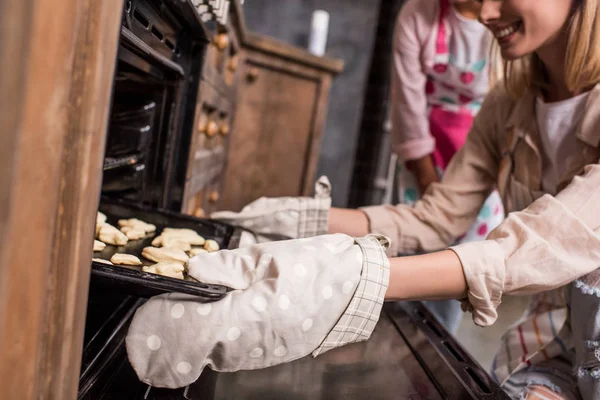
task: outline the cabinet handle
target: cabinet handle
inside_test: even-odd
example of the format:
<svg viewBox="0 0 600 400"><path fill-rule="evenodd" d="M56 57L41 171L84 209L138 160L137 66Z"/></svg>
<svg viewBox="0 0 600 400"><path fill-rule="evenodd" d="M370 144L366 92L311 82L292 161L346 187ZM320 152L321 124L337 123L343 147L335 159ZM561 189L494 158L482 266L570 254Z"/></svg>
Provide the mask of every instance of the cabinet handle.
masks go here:
<svg viewBox="0 0 600 400"><path fill-rule="evenodd" d="M220 196L218 192L216 191L214 191L210 193L208 198L209 202L214 204L215 203L219 200Z"/></svg>
<svg viewBox="0 0 600 400"><path fill-rule="evenodd" d="M212 121L210 121L207 126L206 131L207 136L212 137L216 135L219 131L219 127L216 122Z"/></svg>
<svg viewBox="0 0 600 400"><path fill-rule="evenodd" d="M198 132L202 134L207 132L207 126L206 122L200 122L198 126Z"/></svg>
<svg viewBox="0 0 600 400"><path fill-rule="evenodd" d="M247 75L247 79L249 82L253 82L256 81L259 75L259 70L256 68L252 68L248 71Z"/></svg>
<svg viewBox="0 0 600 400"><path fill-rule="evenodd" d="M220 127L220 133L222 136L226 136L229 134L230 130L228 123L224 122L223 122Z"/></svg>
<svg viewBox="0 0 600 400"><path fill-rule="evenodd" d="M217 47L220 51L222 51L229 47L230 40L228 35L227 33L223 33L218 35L215 37L215 43Z"/></svg>
<svg viewBox="0 0 600 400"><path fill-rule="evenodd" d="M238 57L239 56L235 55L231 57L228 62L228 69L233 72L234 72L237 70L238 66Z"/></svg>

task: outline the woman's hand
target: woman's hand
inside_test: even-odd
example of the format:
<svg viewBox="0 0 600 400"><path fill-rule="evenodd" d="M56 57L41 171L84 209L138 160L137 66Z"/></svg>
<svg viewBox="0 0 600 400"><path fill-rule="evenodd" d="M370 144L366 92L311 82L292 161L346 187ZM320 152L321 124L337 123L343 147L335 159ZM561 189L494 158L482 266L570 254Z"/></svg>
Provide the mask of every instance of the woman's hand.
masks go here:
<svg viewBox="0 0 600 400"><path fill-rule="evenodd" d="M421 195L423 195L431 183L440 181L431 155L426 156L419 159L412 160L406 161L406 167L415 175L420 192Z"/></svg>
<svg viewBox="0 0 600 400"><path fill-rule="evenodd" d="M233 289L224 299L211 303L203 303L197 297L173 293L154 297L137 310L129 329L126 344L129 359L140 380L153 386L175 388L189 385L197 379L205 366L222 372L263 368L289 361L311 354L315 356L345 344L367 340L375 327L380 314L389 279L389 263L385 253L388 241L385 237L371 235L361 238L354 238L344 235L327 235L307 239L291 240L260 244L245 248L198 255L188 262L188 274L206 284L221 284Z"/></svg>

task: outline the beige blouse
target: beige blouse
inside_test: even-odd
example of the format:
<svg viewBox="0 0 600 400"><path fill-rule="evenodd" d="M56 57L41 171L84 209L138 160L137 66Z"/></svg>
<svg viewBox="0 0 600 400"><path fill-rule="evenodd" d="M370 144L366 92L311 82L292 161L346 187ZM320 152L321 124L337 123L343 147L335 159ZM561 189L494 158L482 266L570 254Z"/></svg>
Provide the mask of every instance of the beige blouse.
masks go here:
<svg viewBox="0 0 600 400"><path fill-rule="evenodd" d="M576 131L579 149L571 155L561 180L558 195L545 194L542 190L542 148L535 117L535 97L531 93L515 100L509 96L501 83L490 92L476 118L466 143L450 164L441 182L432 184L414 208L406 205L368 207L363 209L369 218L371 232L391 237L392 245L388 254L441 250L465 232L475 219L485 199L496 187L501 194L508 217L485 241L473 242L451 247L461 260L468 287L468 301L475 323L484 326L492 324L497 318L496 310L503 294L528 294L557 288L597 269L600 265L600 169L598 162L600 154L600 85L596 86L589 95L582 120Z"/></svg>

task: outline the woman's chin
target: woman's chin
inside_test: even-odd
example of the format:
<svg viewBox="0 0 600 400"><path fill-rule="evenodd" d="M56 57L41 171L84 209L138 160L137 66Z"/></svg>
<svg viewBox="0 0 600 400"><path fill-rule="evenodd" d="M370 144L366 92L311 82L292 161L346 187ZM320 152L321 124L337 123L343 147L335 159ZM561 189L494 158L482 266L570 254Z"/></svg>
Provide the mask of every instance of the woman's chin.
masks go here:
<svg viewBox="0 0 600 400"><path fill-rule="evenodd" d="M520 52L518 52L511 48L507 48L505 49L501 49L500 53L504 61L513 61L518 59L524 56L525 55Z"/></svg>

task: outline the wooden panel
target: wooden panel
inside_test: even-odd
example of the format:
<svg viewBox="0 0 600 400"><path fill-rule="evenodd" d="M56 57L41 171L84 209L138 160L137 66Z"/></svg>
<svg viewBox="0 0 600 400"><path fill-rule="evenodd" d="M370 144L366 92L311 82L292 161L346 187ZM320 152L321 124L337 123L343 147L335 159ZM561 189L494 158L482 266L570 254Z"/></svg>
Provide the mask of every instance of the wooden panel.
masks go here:
<svg viewBox="0 0 600 400"><path fill-rule="evenodd" d="M3 399L76 399L84 328L95 217L100 190L101 170L118 40L122 1L66 0L5 0L0 3L0 129L3 139L0 157L5 163L0 170L1 197L0 202L0 262L0 384Z"/></svg>
<svg viewBox="0 0 600 400"><path fill-rule="evenodd" d="M297 64L311 67L315 69L322 70L333 74L337 74L341 73L344 67L344 63L342 60L316 56L303 49L293 46L287 44L270 37L254 33L247 33L244 44L249 48L271 54L279 58L288 60Z"/></svg>
<svg viewBox="0 0 600 400"><path fill-rule="evenodd" d="M313 129L315 110L320 92L320 81L292 73L288 70L273 68L265 62L270 61L265 55L249 55L242 74L243 80L240 84L236 116L229 152L225 180L225 185L219 205L219 209L238 210L251 201L261 196L281 196L302 194L307 161L312 149ZM248 74L257 73L249 79Z"/></svg>

